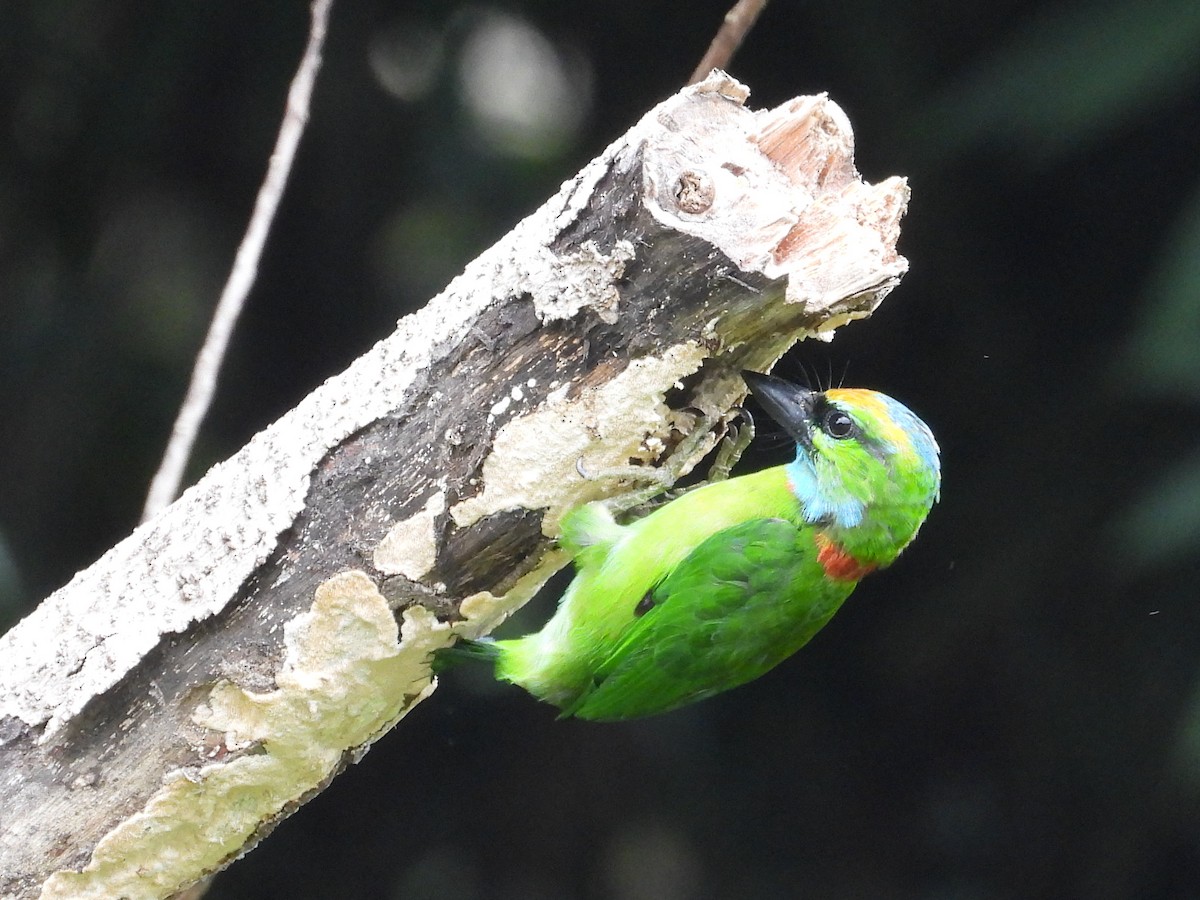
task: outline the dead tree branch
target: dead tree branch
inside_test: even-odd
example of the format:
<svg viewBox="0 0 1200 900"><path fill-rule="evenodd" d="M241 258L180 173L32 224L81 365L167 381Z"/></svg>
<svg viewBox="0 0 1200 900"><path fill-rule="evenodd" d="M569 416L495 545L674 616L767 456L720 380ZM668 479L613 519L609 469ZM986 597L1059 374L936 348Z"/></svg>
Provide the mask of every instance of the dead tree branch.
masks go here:
<svg viewBox="0 0 1200 900"><path fill-rule="evenodd" d="M396 330L50 598L0 641L0 895L7 897L164 897L230 862L328 782L434 689L429 654L459 635L485 634L519 605L565 560L552 544L562 513L580 503L629 488L640 473L669 459L703 413L717 417L743 398L739 368L766 369L795 342L871 313L908 267L895 248L908 191L902 179L865 185L853 166L851 128L842 111L824 96L802 97L758 114L745 109L746 88L719 72L658 106ZM625 467L631 482L586 480L575 468L581 459L589 472Z"/></svg>

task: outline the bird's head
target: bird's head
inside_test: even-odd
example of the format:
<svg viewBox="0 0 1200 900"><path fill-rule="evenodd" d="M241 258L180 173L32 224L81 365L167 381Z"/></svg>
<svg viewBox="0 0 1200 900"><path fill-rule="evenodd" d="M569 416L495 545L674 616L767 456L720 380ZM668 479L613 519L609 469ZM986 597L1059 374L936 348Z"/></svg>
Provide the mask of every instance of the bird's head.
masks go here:
<svg viewBox="0 0 1200 900"><path fill-rule="evenodd" d="M744 378L761 406L797 443L796 459L787 466L788 479L808 522L825 527L847 539L854 532L869 545L863 548L885 565L914 537L938 495L940 487L939 449L929 428L908 408L884 394L864 389L835 389L819 392L770 376L745 371Z"/></svg>

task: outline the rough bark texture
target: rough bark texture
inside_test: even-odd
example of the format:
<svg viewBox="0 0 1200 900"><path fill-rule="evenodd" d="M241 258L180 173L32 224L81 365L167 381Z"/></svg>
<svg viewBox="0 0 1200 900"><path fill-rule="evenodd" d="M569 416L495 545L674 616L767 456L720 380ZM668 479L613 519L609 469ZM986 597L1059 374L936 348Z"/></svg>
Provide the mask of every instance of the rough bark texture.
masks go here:
<svg viewBox="0 0 1200 900"><path fill-rule="evenodd" d="M717 417L743 398L739 368L767 369L794 342L870 313L907 268L894 249L908 193L902 179L866 186L853 167L851 126L826 97L798 98L774 110L750 113L743 86L717 72L655 109L397 330L50 598L0 642L0 895L7 897L165 897L237 857L353 760L433 689L428 663L433 649L492 629L566 560L552 545L562 513L580 503L627 489L647 467L688 468L674 451L703 417ZM575 466L592 471L627 470L631 479L584 479Z"/></svg>

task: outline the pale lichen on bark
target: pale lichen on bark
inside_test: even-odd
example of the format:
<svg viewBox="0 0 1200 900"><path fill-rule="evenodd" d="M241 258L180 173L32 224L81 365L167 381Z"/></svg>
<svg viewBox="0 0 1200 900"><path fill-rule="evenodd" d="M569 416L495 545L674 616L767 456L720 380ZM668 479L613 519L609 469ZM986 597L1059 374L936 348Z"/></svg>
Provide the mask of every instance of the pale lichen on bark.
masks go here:
<svg viewBox="0 0 1200 900"><path fill-rule="evenodd" d="M444 488L438 487L421 510L411 517L395 524L375 548L373 559L375 568L385 574L397 574L418 582L432 569L437 559L439 531L437 525L438 518L445 512L446 494Z"/></svg>
<svg viewBox="0 0 1200 900"><path fill-rule="evenodd" d="M400 629L386 600L366 573L349 571L322 583L309 610L285 625L285 655L275 690L258 693L224 681L215 685L191 716L197 725L222 735L221 744L205 750L214 762L165 773L162 786L140 810L104 836L81 871L56 873L45 885L43 898L162 897L242 851L264 822L326 781L343 765L347 749L368 745L432 690L428 654L452 640L449 627L418 606L406 611ZM253 749L227 762L219 758L226 753Z"/></svg>
<svg viewBox="0 0 1200 900"><path fill-rule="evenodd" d="M648 464L662 455L661 443L647 447L647 439L669 421L672 412L662 401L662 386L672 384L696 371L707 355L697 343L669 348L659 357L645 357L631 362L619 375L595 388L585 388L578 397L568 399L568 384L554 388L540 407L505 424L495 435L492 454L484 461L481 492L451 507L449 513L458 526L469 526L486 515L519 506L545 510L542 530L550 536L557 533L557 522L567 510L601 496L606 486L601 481L580 477L579 467L601 468L609 463L588 458L596 447L604 447L604 456ZM636 481L636 465L629 474Z"/></svg>

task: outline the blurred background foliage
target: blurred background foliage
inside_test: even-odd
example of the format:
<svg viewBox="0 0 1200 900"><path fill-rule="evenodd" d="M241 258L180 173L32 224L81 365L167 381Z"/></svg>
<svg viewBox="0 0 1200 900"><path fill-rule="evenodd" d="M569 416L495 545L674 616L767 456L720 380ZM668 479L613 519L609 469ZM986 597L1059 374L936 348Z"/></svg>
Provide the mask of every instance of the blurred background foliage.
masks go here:
<svg viewBox="0 0 1200 900"><path fill-rule="evenodd" d="M871 578L809 649L758 683L659 719L617 726L555 721L551 710L465 671L254 852L219 878L211 898L322 897L475 898L1198 898L1200 893L1200 6L1188 0L1029 0L774 2L732 68L763 106L826 90L850 113L866 178L908 175L914 194L901 245L913 269L873 319L846 327L831 345L802 344L780 371L831 371L901 397L932 423L944 448L945 492L918 542L893 570ZM9 623L132 529L205 326L260 181L308 21L302 3L47 0L0 6L0 620ZM192 473L194 478L367 348L688 75L725 11L726 0L621 0L598 4L339 1L308 131Z"/></svg>

